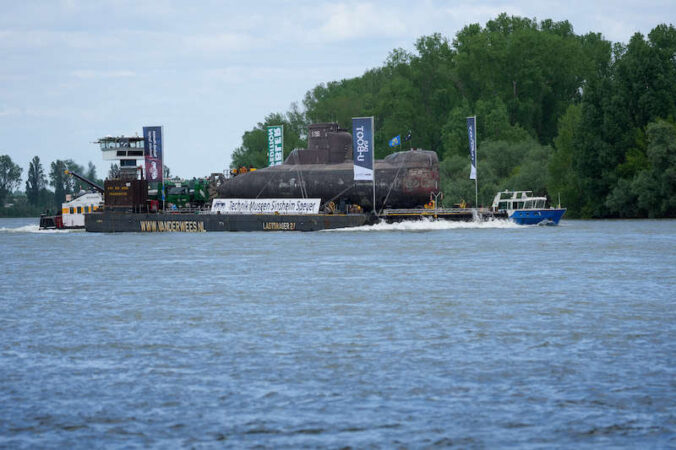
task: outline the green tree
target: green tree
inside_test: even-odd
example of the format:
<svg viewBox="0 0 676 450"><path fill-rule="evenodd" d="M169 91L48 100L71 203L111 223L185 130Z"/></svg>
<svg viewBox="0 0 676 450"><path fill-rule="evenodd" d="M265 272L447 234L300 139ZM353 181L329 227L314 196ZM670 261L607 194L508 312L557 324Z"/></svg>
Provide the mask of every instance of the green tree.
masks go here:
<svg viewBox="0 0 676 450"><path fill-rule="evenodd" d="M65 174L67 167L66 162L62 160L57 160L51 163L49 177L50 181L50 185L54 187L54 204L55 208L59 209L65 200L66 194L72 193L72 186L70 183L70 177Z"/></svg>
<svg viewBox="0 0 676 450"><path fill-rule="evenodd" d="M607 197L605 202L611 214L613 214L619 217L627 218L638 217L641 212L638 206L637 197L634 191L634 187L631 181L623 178L621 178Z"/></svg>
<svg viewBox="0 0 676 450"><path fill-rule="evenodd" d="M517 190L531 190L539 194L546 194L546 182L547 176L546 167L552 152L550 147L541 145L532 139L517 142L484 140L480 143L477 149L478 196L480 205L488 205L498 191L506 189ZM452 155L442 161L440 166L442 185L446 201L453 203L457 203L463 200L471 204L475 204L475 184L473 180L469 180L470 168L469 151L466 156Z"/></svg>
<svg viewBox="0 0 676 450"><path fill-rule="evenodd" d="M25 189L28 203L33 206L38 206L40 203L40 198L41 192L45 189L47 182L42 165L38 156L35 156L29 164Z"/></svg>
<svg viewBox="0 0 676 450"><path fill-rule="evenodd" d="M388 143L391 138L400 134L405 135L410 129L412 132L412 139L409 145L413 147L422 147L425 136L421 134L421 128L417 116L418 112L415 105L420 103L419 93L415 88L413 82L407 78L400 76L396 76L384 85L378 95L377 110L384 112L376 122L375 141L376 158L382 158L391 152Z"/></svg>
<svg viewBox="0 0 676 450"><path fill-rule="evenodd" d="M90 160L87 167L86 172L83 176L84 176L90 180L95 182L97 181L96 168L96 167Z"/></svg>
<svg viewBox="0 0 676 450"><path fill-rule="evenodd" d="M486 203L491 201L496 192L506 189L515 190L531 190L538 194L546 194L546 168L552 151L549 146L542 146L535 140L531 138L526 140L516 142L502 141L486 141L477 149L478 159L477 165L480 194L480 199Z"/></svg>
<svg viewBox="0 0 676 450"><path fill-rule="evenodd" d="M108 174L108 178L114 179L118 177L119 177L120 171L119 165L116 163L111 163ZM166 166L164 166L165 168L165 174L167 170L168 170ZM169 177L164 177L167 178Z"/></svg>
<svg viewBox="0 0 676 450"><path fill-rule="evenodd" d="M304 148L307 146L306 127L303 117L296 104L293 104L290 112L284 115L279 113L271 114L266 117L264 122L258 123L256 127L250 131L246 131L242 137L242 145L234 150L232 157L231 168L254 166L255 168L268 167L268 147L267 126L274 125L284 125L284 140L283 144L284 150L284 159L294 148Z"/></svg>
<svg viewBox="0 0 676 450"><path fill-rule="evenodd" d="M12 160L9 155L0 155L0 206L4 205L7 196L19 187L21 178L22 169L16 164Z"/></svg>
<svg viewBox="0 0 676 450"><path fill-rule="evenodd" d="M461 98L454 84L455 74L454 75L455 53L448 39L440 34L436 33L431 35L422 37L417 40L415 46L417 52L412 57L410 63L410 82L415 88L412 104L415 108L415 113L412 117L411 127L415 133L415 146L424 148L442 153L442 140L440 131L445 123L448 112Z"/></svg>
<svg viewBox="0 0 676 450"><path fill-rule="evenodd" d="M86 191L90 189L90 185L68 174L64 179L66 186L67 186L66 191L67 194L74 194L79 192L83 190ZM70 172L74 172L80 175L85 175L85 169L83 166L76 163L71 159L66 159L68 160L64 160L65 168Z"/></svg>
<svg viewBox="0 0 676 450"><path fill-rule="evenodd" d="M676 46L676 32L673 26L660 25L651 32L647 41L639 32L634 35L627 46L615 45L610 65L605 68L601 66L599 72L588 80L585 86L582 107L582 117L574 138L573 169L578 178L581 195L580 213L584 216L604 217L608 215L645 214L654 214L657 198L649 199L658 190L653 187L654 180L647 179L643 169L648 165L646 128L649 123L660 118L673 117L676 113L676 71L673 62L673 50ZM639 187L644 194L641 212L630 206ZM635 177L643 172L642 177Z"/></svg>
<svg viewBox="0 0 676 450"><path fill-rule="evenodd" d="M257 127L250 131L246 131L242 137L242 145L233 151L232 157L231 168L244 167L252 166L257 168L268 166L268 139L266 129L266 125L259 123Z"/></svg>
<svg viewBox="0 0 676 450"><path fill-rule="evenodd" d="M96 183L102 186L104 182L102 179L98 178L96 166L90 161L89 160L86 171L84 176L88 179L95 183Z"/></svg>
<svg viewBox="0 0 676 450"><path fill-rule="evenodd" d="M441 156L445 158L458 155L469 159L468 135L466 123L466 118L475 114L467 100L463 99L461 103L453 108L447 115L447 120L441 130L442 145L444 150ZM483 128L481 125L482 119L479 119L477 134L480 139L484 139L483 132Z"/></svg>
<svg viewBox="0 0 676 450"><path fill-rule="evenodd" d="M455 204L461 203L462 201L473 204L475 197L475 185L474 181L469 179L470 169L470 163L469 158L454 154L446 158L440 162L440 167L441 189L444 193L444 205L449 207Z"/></svg>
<svg viewBox="0 0 676 450"><path fill-rule="evenodd" d="M457 51L456 68L461 92L473 104L481 99L499 98L507 108L510 123L519 125L534 135L543 143L551 143L555 135L558 118L564 113L569 103L579 100L583 75L588 59L581 42L575 35L569 21L557 22L546 20L539 24L529 19L502 14L496 19L489 21L483 29L477 24L469 25L460 31L453 42Z"/></svg>
<svg viewBox="0 0 676 450"><path fill-rule="evenodd" d="M539 195L546 195L548 191L547 186L548 174L546 170L553 152L552 147L548 145L544 146L531 139L530 141L523 141L518 144L524 147L521 151L523 155L518 166L514 168L510 177L499 183L505 188L530 190Z"/></svg>
<svg viewBox="0 0 676 450"><path fill-rule="evenodd" d="M575 153L575 134L580 125L582 118L582 108L580 104L569 105L567 112L560 118L558 126L558 134L554 141L554 151L548 165L548 173L547 190L550 198L555 199L561 198L562 204L568 208L570 216L579 216L582 202L580 183L578 176L574 169L573 160Z"/></svg>
<svg viewBox="0 0 676 450"><path fill-rule="evenodd" d="M647 212L648 217L676 217L676 124L661 120L649 124L647 128L648 142L647 155L650 164L649 168L639 173L635 178L632 186L637 198L638 206Z"/></svg>

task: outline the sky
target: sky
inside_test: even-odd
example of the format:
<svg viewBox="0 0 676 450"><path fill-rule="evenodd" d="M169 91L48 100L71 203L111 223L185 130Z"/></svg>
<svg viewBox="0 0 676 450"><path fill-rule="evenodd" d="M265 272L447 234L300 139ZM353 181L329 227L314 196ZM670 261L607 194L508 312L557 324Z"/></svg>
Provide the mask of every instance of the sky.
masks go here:
<svg viewBox="0 0 676 450"><path fill-rule="evenodd" d="M391 50L399 47L413 52L416 38L438 32L450 39L468 23L484 23L502 13L537 19L569 20L577 34L600 31L607 40L626 43L635 32L646 34L659 23L676 23L676 1L597 1L590 0L546 1L529 0L509 1L397 1L290 0L286 1L138 0L0 0L0 155L7 154L23 168L24 181L30 159L39 156L47 174L52 160L71 159L85 167L90 160L97 166L99 178L105 176L110 166L94 141L107 135L142 135L142 126L164 126L164 160L174 175L190 178L226 170L233 150L241 145L241 136L272 112L286 113L294 102L301 105L305 93L321 83L355 77L383 64Z"/></svg>

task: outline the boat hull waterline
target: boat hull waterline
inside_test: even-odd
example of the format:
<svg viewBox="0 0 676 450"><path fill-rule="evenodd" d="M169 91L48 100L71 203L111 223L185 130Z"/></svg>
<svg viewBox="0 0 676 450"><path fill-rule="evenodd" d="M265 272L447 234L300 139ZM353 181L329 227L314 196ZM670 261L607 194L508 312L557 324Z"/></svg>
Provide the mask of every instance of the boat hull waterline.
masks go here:
<svg viewBox="0 0 676 450"><path fill-rule="evenodd" d="M564 208L561 209L552 209L530 210L517 210L512 212L509 218L518 225L557 225L567 210Z"/></svg>
<svg viewBox="0 0 676 450"><path fill-rule="evenodd" d="M344 214L210 214L184 213L140 213L107 211L91 213L85 216L85 231L110 233L125 232L199 232L302 231L316 231L373 225L380 222L392 223L404 221L426 220L469 221L484 221L499 218L505 219L503 215L468 209L464 212L455 211L451 212L433 211L416 214L405 214L394 212L378 216L368 213Z"/></svg>

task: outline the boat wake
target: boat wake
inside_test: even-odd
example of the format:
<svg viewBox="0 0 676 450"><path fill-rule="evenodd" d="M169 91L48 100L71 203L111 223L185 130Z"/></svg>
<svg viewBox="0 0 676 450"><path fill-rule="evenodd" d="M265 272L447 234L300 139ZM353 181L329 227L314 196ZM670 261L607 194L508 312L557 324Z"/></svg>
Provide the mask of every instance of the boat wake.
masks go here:
<svg viewBox="0 0 676 450"><path fill-rule="evenodd" d="M63 230L49 229L43 230L39 228L39 225L24 225L16 228L0 227L0 233L38 233L42 234L57 233L69 233L73 232L82 231L83 230Z"/></svg>
<svg viewBox="0 0 676 450"><path fill-rule="evenodd" d="M432 231L462 229L519 229L524 227L507 220L494 219L485 221L471 221L469 222L461 221L431 220L425 219L413 221L405 221L398 223L380 223L376 224L350 228L344 228L328 230L323 230L327 232L350 232L359 231L363 232L384 231L411 231L415 232L424 231Z"/></svg>

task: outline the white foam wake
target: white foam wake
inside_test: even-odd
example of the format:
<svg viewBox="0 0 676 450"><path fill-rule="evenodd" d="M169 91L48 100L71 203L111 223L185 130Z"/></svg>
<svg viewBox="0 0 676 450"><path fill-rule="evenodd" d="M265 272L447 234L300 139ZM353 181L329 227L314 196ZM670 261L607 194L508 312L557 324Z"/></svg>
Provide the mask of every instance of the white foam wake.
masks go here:
<svg viewBox="0 0 676 450"><path fill-rule="evenodd" d="M31 224L14 228L0 227L0 232L9 233L66 233L79 231L81 230L63 230L51 229L41 230L38 225Z"/></svg>
<svg viewBox="0 0 676 450"><path fill-rule="evenodd" d="M432 231L462 229L509 229L522 228L524 227L507 220L494 219L485 221L452 221L442 220L420 219L422 220L408 221L388 224L383 222L377 224L357 227L334 229L325 231L339 232L370 231Z"/></svg>

